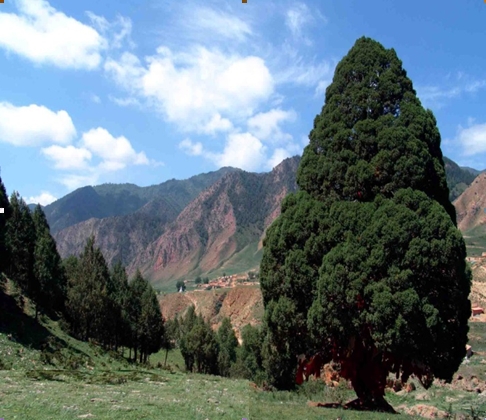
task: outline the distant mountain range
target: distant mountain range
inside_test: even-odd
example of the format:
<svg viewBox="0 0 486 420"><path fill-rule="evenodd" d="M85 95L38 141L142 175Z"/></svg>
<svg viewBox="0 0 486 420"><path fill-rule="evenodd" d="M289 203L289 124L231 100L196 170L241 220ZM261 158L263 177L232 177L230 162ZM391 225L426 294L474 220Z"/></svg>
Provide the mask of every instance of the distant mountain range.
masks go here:
<svg viewBox="0 0 486 420"><path fill-rule="evenodd" d="M172 180L149 187L141 187L131 184L108 184L80 188L44 208L60 253L64 257L81 252L88 237L93 234L109 265L120 259L127 267L131 275L138 267L152 282L164 286L182 278L189 279L199 275L217 276L225 272L229 274L247 271L259 265L262 253L262 241L266 229L279 214L281 201L289 193L297 190L296 173L300 160L299 155L285 160L270 172L261 174L247 172L229 167L183 180ZM476 178L469 168L462 168L449 159L444 158L447 178L452 200L456 199Z"/></svg>

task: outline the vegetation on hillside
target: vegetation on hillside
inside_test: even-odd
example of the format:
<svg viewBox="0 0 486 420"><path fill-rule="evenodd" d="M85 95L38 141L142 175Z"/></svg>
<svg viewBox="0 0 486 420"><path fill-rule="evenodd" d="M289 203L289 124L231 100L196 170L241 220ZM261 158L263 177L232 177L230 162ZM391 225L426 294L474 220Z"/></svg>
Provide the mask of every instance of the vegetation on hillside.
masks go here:
<svg viewBox="0 0 486 420"><path fill-rule="evenodd" d="M453 201L463 193L469 185L473 182L477 175L476 175L469 170L462 168L454 162L446 157L443 157L444 164L446 175L447 184L450 192L449 194L449 198L451 202Z"/></svg>
<svg viewBox="0 0 486 420"><path fill-rule="evenodd" d="M296 355L319 353L323 363L332 360L340 364L342 376L350 380L358 397L352 406L393 411L384 399L386 377L390 371L406 380L412 374L416 374L427 388L435 377L450 381L464 357L470 311L470 272L465 263L466 251L462 235L456 228L454 208L449 200L439 134L432 111L423 109L394 49L387 50L377 42L368 38L361 38L337 66L332 84L327 88L325 104L315 121L297 173L299 192L284 199L280 216L267 231L260 274L265 310L264 364L269 379L275 387L287 389L295 387Z"/></svg>

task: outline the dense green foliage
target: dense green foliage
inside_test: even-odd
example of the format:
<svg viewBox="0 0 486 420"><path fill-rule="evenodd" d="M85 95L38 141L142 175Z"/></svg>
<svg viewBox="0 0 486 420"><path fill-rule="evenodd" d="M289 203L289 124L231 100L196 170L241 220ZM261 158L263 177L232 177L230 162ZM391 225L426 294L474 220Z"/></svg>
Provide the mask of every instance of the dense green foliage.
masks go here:
<svg viewBox="0 0 486 420"><path fill-rule="evenodd" d="M238 342L229 318L224 318L217 332L217 339L219 347L218 356L218 368L220 376L229 376L232 364L234 364L236 360L236 351L238 347Z"/></svg>
<svg viewBox="0 0 486 420"><path fill-rule="evenodd" d="M75 336L85 341L92 340L98 342L108 349L116 349L123 347L130 349L130 357L133 350L134 361L147 362L149 355L158 351L164 344L164 321L161 314L156 294L151 285L142 276L138 270L134 278L129 284L125 269L119 262L115 264L110 273L100 249L94 246L94 240L92 236L87 242L85 249L79 260L73 256L63 261L68 280L66 309L70 332Z"/></svg>
<svg viewBox="0 0 486 420"><path fill-rule="evenodd" d="M3 208L3 213L0 213L0 273L4 272L7 268L9 264L10 258L8 254L8 248L6 242L6 237L7 221L11 215L11 209L6 190L1 177L0 178L0 208Z"/></svg>
<svg viewBox="0 0 486 420"><path fill-rule="evenodd" d="M427 386L435 376L449 381L464 357L470 311L470 272L465 263L466 251L462 236L456 227L454 207L450 203L436 121L431 111L423 109L395 51L386 49L371 39L361 38L337 66L333 81L326 91L326 104L316 118L297 173L299 192L286 197L282 203L281 216L268 228L260 271L265 310L263 361L270 382L281 389L294 387L297 355L320 353L323 359L340 363L342 376L351 380L361 405L385 408L384 393L385 380L389 372L394 372L406 379L414 372Z"/></svg>

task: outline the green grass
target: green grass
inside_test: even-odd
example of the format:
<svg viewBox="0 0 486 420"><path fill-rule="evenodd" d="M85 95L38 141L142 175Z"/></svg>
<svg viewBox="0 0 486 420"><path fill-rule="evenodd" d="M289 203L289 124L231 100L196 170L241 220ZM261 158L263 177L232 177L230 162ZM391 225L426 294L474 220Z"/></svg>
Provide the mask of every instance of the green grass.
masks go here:
<svg viewBox="0 0 486 420"><path fill-rule="evenodd" d="M2 317L0 321L0 418L24 420L71 419L87 418L100 419L189 419L277 419L281 420L310 419L383 420L391 418L401 420L414 418L403 414L392 416L385 414L336 409L309 407L308 401L342 403L355 398L355 393L344 385L337 388L326 387L321 381L309 381L294 392L275 391L275 392L253 390L248 381L214 376L185 373L183 359L178 349L170 352L164 369L165 351L150 356L150 366L136 366L115 353L107 354L98 347L74 339L62 331L57 322L43 317L38 324L31 318L28 306L25 314L16 306L11 296L1 301ZM418 385L416 391L409 393L387 393L387 399L394 408L424 404L457 414L467 414L472 410L486 417L486 395L435 385L426 391ZM470 342L477 354L468 362L460 366L459 373L466 377L474 375L484 380L486 376L486 324L471 323Z"/></svg>

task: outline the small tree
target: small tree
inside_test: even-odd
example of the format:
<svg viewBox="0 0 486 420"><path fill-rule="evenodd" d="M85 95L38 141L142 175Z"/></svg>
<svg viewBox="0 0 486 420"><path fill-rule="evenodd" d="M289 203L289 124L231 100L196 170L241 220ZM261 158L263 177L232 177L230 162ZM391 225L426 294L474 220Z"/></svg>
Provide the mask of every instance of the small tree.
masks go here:
<svg viewBox="0 0 486 420"><path fill-rule="evenodd" d="M178 280L180 281L177 281L176 285L177 291L182 291L180 290L184 291L186 290L186 286L183 280Z"/></svg>
<svg viewBox="0 0 486 420"><path fill-rule="evenodd" d="M238 345L238 341L234 332L230 319L226 317L224 317L222 323L217 332L217 337L219 346L218 365L219 372L221 376L229 376L231 367L236 360L236 352Z"/></svg>
<svg viewBox="0 0 486 420"><path fill-rule="evenodd" d="M196 276L195 283L197 285L201 284L202 280L200 276L198 276L197 278Z"/></svg>

